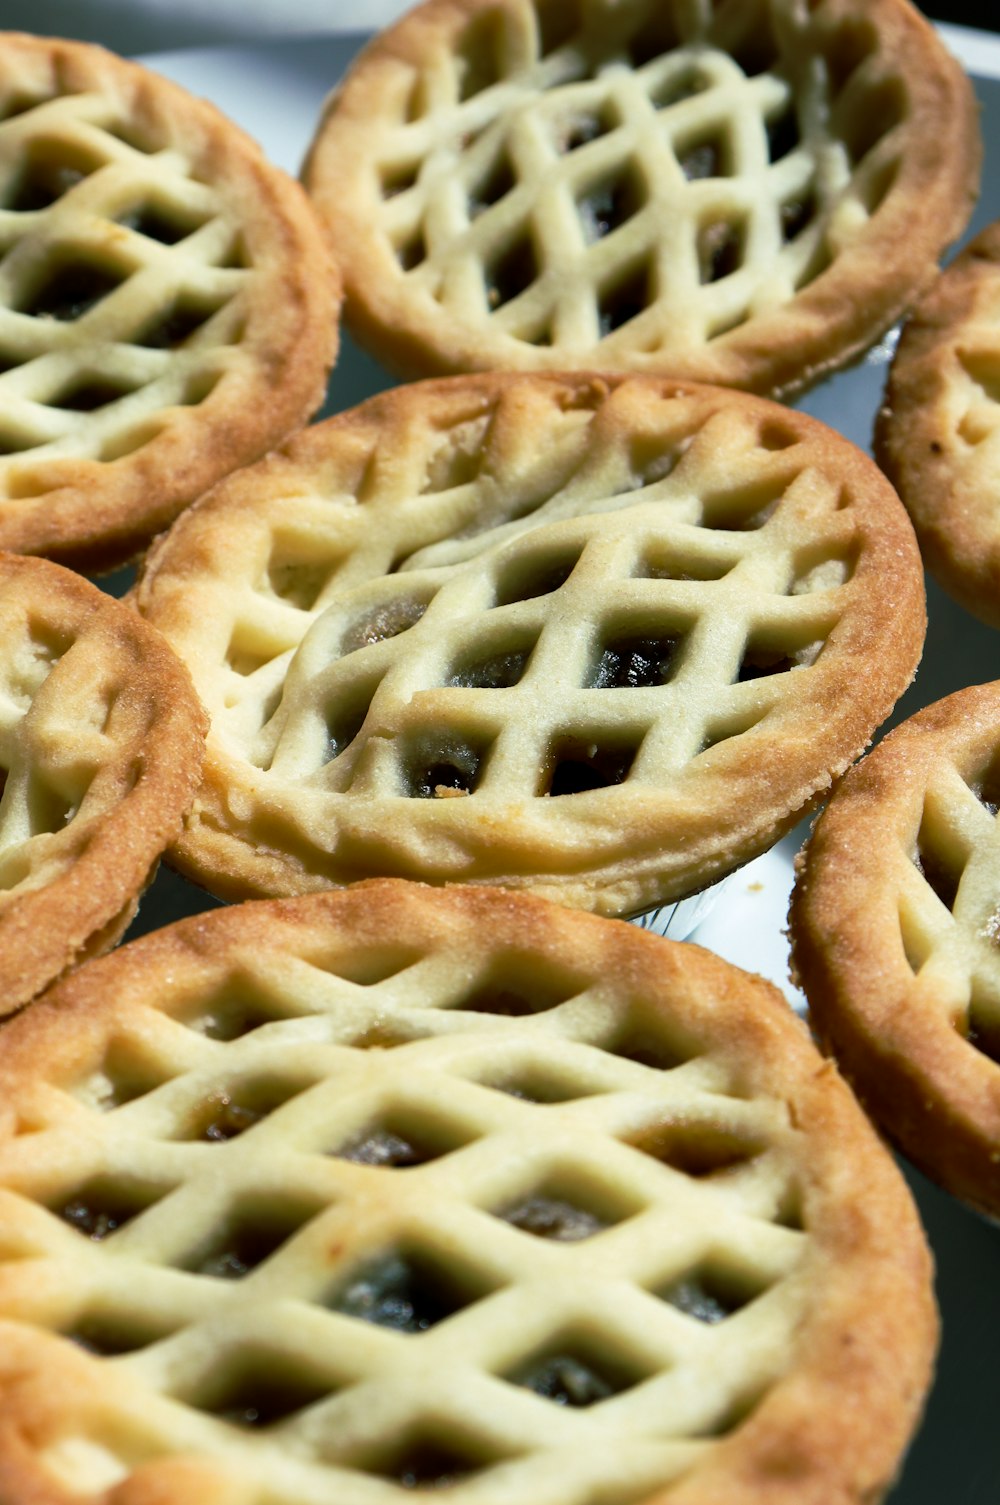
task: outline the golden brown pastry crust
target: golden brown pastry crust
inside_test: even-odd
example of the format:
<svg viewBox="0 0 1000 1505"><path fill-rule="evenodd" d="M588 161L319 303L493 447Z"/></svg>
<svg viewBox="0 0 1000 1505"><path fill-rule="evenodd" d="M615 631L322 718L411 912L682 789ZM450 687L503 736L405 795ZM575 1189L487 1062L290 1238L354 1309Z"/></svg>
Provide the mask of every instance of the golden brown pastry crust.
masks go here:
<svg viewBox="0 0 1000 1505"><path fill-rule="evenodd" d="M643 1505L864 1505L882 1499L919 1411L936 1337L928 1255L906 1186L842 1083L773 988L704 952L514 894L379 882L339 893L217 911L156 933L74 974L0 1035L0 1484L10 1505L56 1505L99 1497L123 1505L391 1500L431 1432L437 1457L413 1463L428 1484L465 1462L476 1472L448 1480L453 1501L627 1499ZM523 1366L553 1344L585 1344L587 1366L609 1378L613 1396L556 1405ZM528 1232L515 1201L552 1195L553 1176L580 1212L615 1226ZM212 1141L202 1108L246 1091L266 1070L273 1098L260 1118ZM253 1209L259 1245L242 1271L198 1263L239 1206ZM744 1286L735 1311L696 1311L680 1285L709 1286L724 1267ZM393 1252L419 1277L402 1304L378 1306L379 1263L392 1266ZM369 1154L385 1126L432 1146L415 1164ZM275 1374L284 1377L283 1418L258 1412ZM120 1194L118 1230L99 1219ZM73 1348L69 1335L106 1354L102 1359ZM423 1312L429 1270L437 1308Z"/></svg>
<svg viewBox="0 0 1000 1505"><path fill-rule="evenodd" d="M188 674L160 636L121 604L73 573L47 562L0 553L0 1015L22 1006L71 966L112 946L124 931L167 843L173 838L198 786L206 723Z"/></svg>
<svg viewBox="0 0 1000 1505"><path fill-rule="evenodd" d="M329 229L345 278L347 320L388 366L414 376L491 368L641 370L778 394L795 390L865 348L906 309L934 275L941 252L966 224L978 185L980 145L972 86L915 8L901 0L747 0L577 5L516 0L428 0L371 43L331 99L306 163L305 181Z"/></svg>
<svg viewBox="0 0 1000 1505"><path fill-rule="evenodd" d="M876 429L876 455L910 512L928 567L956 600L991 626L1000 626L1000 223L993 223L940 276L905 326L893 364Z"/></svg>
<svg viewBox="0 0 1000 1505"><path fill-rule="evenodd" d="M258 458L304 422L323 400L326 373L336 351L338 280L311 208L297 185L265 161L257 146L214 108L152 72L87 44L0 33L0 241L4 255L0 298L0 547L48 555L82 569L106 568L127 558L221 476Z"/></svg>
<svg viewBox="0 0 1000 1505"><path fill-rule="evenodd" d="M1000 1068L998 1061L1000 980L996 940L1000 893L995 819L1000 741L1000 682L958 691L900 725L842 781L813 833L802 859L790 913L794 963L809 1000L812 1023L881 1127L914 1163L956 1195L994 1217L1000 1214Z"/></svg>
<svg viewBox="0 0 1000 1505"><path fill-rule="evenodd" d="M135 602L187 662L212 721L204 783L174 857L198 881L229 898L298 892L378 874L523 887L599 912L628 915L697 890L770 845L861 751L912 675L924 634L922 570L905 512L875 466L837 435L807 418L746 395L646 378L491 374L398 388L309 431L261 466L232 477L152 550Z"/></svg>

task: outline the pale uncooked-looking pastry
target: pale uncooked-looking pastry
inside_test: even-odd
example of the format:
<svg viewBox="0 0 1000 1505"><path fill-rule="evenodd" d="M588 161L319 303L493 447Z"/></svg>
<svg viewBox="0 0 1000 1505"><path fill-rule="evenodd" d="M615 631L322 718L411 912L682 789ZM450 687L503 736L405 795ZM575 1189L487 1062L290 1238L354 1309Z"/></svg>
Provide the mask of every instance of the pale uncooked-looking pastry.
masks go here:
<svg viewBox="0 0 1000 1505"><path fill-rule="evenodd" d="M901 0L429 0L371 43L333 95L304 171L344 271L347 321L391 368L420 375L497 367L644 370L776 393L791 391L857 354L898 317L933 277L941 251L964 228L978 185L979 137L972 87L916 8Z"/></svg>
<svg viewBox="0 0 1000 1505"><path fill-rule="evenodd" d="M187 873L225 897L290 893L376 875L523 886L575 905L626 916L700 889L770 845L860 752L911 677L924 638L923 576L911 527L898 499L871 461L827 427L757 397L659 380L506 373L430 382L394 390L307 432L259 467L239 473L183 518L150 555L136 602L186 661L212 720L204 784L173 855Z"/></svg>
<svg viewBox="0 0 1000 1505"><path fill-rule="evenodd" d="M925 709L894 731L845 778L819 821L805 853L791 909L795 964L807 995L812 1021L886 1134L921 1168L958 1196L994 1217L1000 1217L1000 831L1000 682L962 690Z"/></svg>
<svg viewBox="0 0 1000 1505"><path fill-rule="evenodd" d="M110 947L123 932L167 842L173 838L197 788L203 750L204 718L187 673L160 636L125 607L72 572L42 560L0 554L0 1015L23 1005L73 965Z"/></svg>
<svg viewBox="0 0 1000 1505"><path fill-rule="evenodd" d="M429 1495L466 1505L876 1505L893 1477L926 1389L936 1333L928 1253L903 1181L844 1085L774 989L706 953L523 896L385 882L292 901L222 909L159 932L83 968L0 1034L0 1494L15 1505L396 1505Z"/></svg>
<svg viewBox="0 0 1000 1505"><path fill-rule="evenodd" d="M220 113L159 76L96 47L17 34L0 35L0 548L47 555L82 568L104 568L133 554L187 504L230 471L257 458L303 423L321 403L336 346L337 280L311 208L298 186L265 161L257 147Z"/></svg>

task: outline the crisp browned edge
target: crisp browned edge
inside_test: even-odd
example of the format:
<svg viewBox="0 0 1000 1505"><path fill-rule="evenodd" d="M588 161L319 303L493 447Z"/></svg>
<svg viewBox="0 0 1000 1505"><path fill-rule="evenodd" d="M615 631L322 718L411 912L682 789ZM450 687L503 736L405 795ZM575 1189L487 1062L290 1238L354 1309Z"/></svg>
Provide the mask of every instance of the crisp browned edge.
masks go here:
<svg viewBox="0 0 1000 1505"><path fill-rule="evenodd" d="M776 1093L788 1103L793 1126L809 1138L800 1163L808 1227L820 1246L817 1259L828 1300L799 1329L796 1369L777 1385L743 1425L675 1484L648 1498L653 1505L870 1505L883 1497L918 1419L929 1380L937 1333L929 1253L905 1184L830 1062L822 1062L776 988L700 949L507 892L455 887L435 890L394 880L377 880L345 892L239 906L184 920L86 966L59 984L0 1034L0 1087L5 1110L2 1132L10 1134L37 1080L70 1080L100 1054L109 1029L135 1006L154 1006L157 971L223 976L229 946L259 954L314 948L339 931L350 947L419 936L433 943L478 934L580 969L605 969L623 992L658 1000L685 1037L723 1056L746 1091ZM21 1388L28 1366L9 1362L0 1378L0 1483L9 1505L67 1505L71 1497L44 1484L31 1464L32 1382ZM256 1495L202 1459L149 1464L112 1495L116 1505L185 1505L194 1498L248 1503ZM59 1371L51 1380L77 1406L89 1385L64 1386ZM65 1361L85 1377L87 1362L69 1353ZM36 1378L43 1394L54 1393L44 1370Z"/></svg>
<svg viewBox="0 0 1000 1505"><path fill-rule="evenodd" d="M989 482L968 467L969 449L957 434L948 398L959 367L958 354L968 327L980 314L981 306L1000 302L1000 221L996 221L979 234L934 283L905 326L892 366L875 430L875 456L898 490L910 513L929 569L953 598L989 625L1000 628L1000 526L997 522L997 493L1000 489L1000 472Z"/></svg>
<svg viewBox="0 0 1000 1505"><path fill-rule="evenodd" d="M921 1009L913 997L914 976L903 949L894 891L885 891L881 855L891 846L915 849L928 777L944 762L973 768L1000 743L1000 681L959 691L931 705L898 727L841 782L803 852L789 910L793 963L809 1002L810 1017L825 1048L832 1052L885 1134L921 1169L955 1195L992 1216L1000 1216L1000 1067L966 1041L939 1012Z"/></svg>
<svg viewBox="0 0 1000 1505"><path fill-rule="evenodd" d="M18 552L44 554L83 570L107 569L130 558L187 505L233 469L256 460L308 420L324 399L327 374L337 353L340 280L316 216L300 186L265 159L258 146L216 108L155 73L91 44L0 32L0 67L21 77L25 86L51 68L60 78L61 89L97 89L125 102L130 118L166 133L191 155L195 171L221 187L231 206L237 208L265 281L247 300L248 333L241 345L254 359L253 370L228 375L196 408L177 410L167 431L121 461L55 460L46 465L47 490L36 497L0 502L0 547Z"/></svg>
<svg viewBox="0 0 1000 1505"><path fill-rule="evenodd" d="M623 356L621 367L722 384L785 398L859 354L903 314L934 277L942 251L964 230L977 197L982 150L976 102L970 83L923 16L905 0L824 0L809 23L821 32L851 16L878 30L884 50L905 72L913 106L904 128L909 136L893 186L859 241L789 304L753 319L693 354L663 352ZM372 233L366 154L377 135L371 124L393 108L415 66L451 43L476 14L519 10L526 0L427 0L368 45L329 100L304 164L303 178L325 222L345 278L345 319L354 334L393 370L410 377L508 365L540 370L595 363L614 370L617 360L598 346L572 361L564 350L532 348L479 329L468 332L438 306L425 312L414 309L397 264L378 233Z"/></svg>
<svg viewBox="0 0 1000 1505"><path fill-rule="evenodd" d="M132 699L138 718L151 720L151 733L133 751L140 771L133 785L105 815L66 870L43 887L17 895L0 894L0 1016L21 1007L70 968L115 944L125 929L167 843L176 835L200 778L207 719L194 692L188 672L159 633L121 604L78 576L50 562L0 553L0 591L5 580L18 577L36 582L40 616L56 601L60 616L83 635L100 634L113 641L117 656L131 665L131 675L119 690L118 701Z"/></svg>
<svg viewBox="0 0 1000 1505"><path fill-rule="evenodd" d="M820 460L833 453L829 464L869 510L864 552L853 571L854 599L849 621L841 620L831 637L838 644L835 673L814 665L808 698L799 697L793 712L765 719L759 734L745 733L739 753L731 751L701 773L703 803L695 804L687 790L678 790L668 805L674 844L665 852L661 834L666 807L654 808L655 791L643 789L643 807L634 812L629 860L584 871L489 872L473 881L528 887L542 896L607 913L626 914L695 892L770 846L827 792L832 781L859 756L912 677L922 649L926 621L919 554L905 511L880 472L860 451L818 421L749 395L648 376L535 373L489 373L422 383L386 392L301 434L257 468L234 475L181 519L150 553L134 598L138 609L171 637L175 606L169 602L158 610L158 578L175 570L181 575L206 569L214 553L226 553L227 513L248 515L256 495L283 483L301 467L319 464L327 443L350 444L352 432L400 422L412 405L470 392L491 395L525 382L561 385L576 393L598 380L610 390L626 382L649 384L658 392L703 402L706 414L731 405L758 413L801 435ZM227 898L267 897L305 892L378 874L341 868L322 854L311 867L275 848L262 850L230 832L227 795L234 766L209 736L203 787L170 858L194 881ZM776 742L782 751L781 798L775 798L770 781ZM428 874L402 865L396 875L421 880ZM816 757L819 727L826 737L826 757Z"/></svg>

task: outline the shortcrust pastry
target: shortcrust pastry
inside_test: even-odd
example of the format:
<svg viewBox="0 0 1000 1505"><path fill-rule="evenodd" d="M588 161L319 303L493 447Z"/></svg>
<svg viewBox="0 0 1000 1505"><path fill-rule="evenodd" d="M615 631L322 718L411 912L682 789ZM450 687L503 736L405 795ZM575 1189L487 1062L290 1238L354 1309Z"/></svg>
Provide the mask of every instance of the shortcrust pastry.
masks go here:
<svg viewBox="0 0 1000 1505"><path fill-rule="evenodd" d="M791 909L794 959L817 1030L885 1132L916 1164L952 1192L994 1217L1000 1216L1000 835L996 819L1000 793L1000 682L959 691L920 712L888 736L840 785L807 846Z"/></svg>
<svg viewBox="0 0 1000 1505"><path fill-rule="evenodd" d="M189 666L212 721L204 785L174 854L186 872L225 897L290 893L380 875L519 886L605 913L631 914L700 889L771 844L861 751L912 675L924 634L922 568L906 514L877 468L842 438L809 418L743 394L658 380L504 373L430 382L392 391L310 430L273 457L223 483L153 550L135 599Z"/></svg>
<svg viewBox="0 0 1000 1505"><path fill-rule="evenodd" d="M128 609L71 572L45 561L0 554L0 1015L25 1004L71 966L110 947L123 932L167 842L173 838L199 783L205 721L186 671L160 637Z"/></svg>
<svg viewBox="0 0 1000 1505"><path fill-rule="evenodd" d="M218 112L157 75L93 46L16 34L0 36L0 547L50 556L83 568L103 568L126 558L224 474L259 457L303 423L320 404L336 346L337 281L313 213L299 187L265 161L256 146Z"/></svg>
<svg viewBox="0 0 1000 1505"><path fill-rule="evenodd" d="M1000 223L993 223L942 274L905 327L891 370L884 404L876 429L876 454L910 512L928 567L957 601L992 626L1000 627Z"/></svg>
<svg viewBox="0 0 1000 1505"><path fill-rule="evenodd" d="M306 163L305 181L326 221L344 273L350 326L393 369L421 375L490 368L645 370L776 394L789 392L857 354L901 314L933 276L940 253L965 225L977 188L980 147L972 87L915 8L900 0L431 0L372 42L332 98Z"/></svg>
<svg viewBox="0 0 1000 1505"><path fill-rule="evenodd" d="M5 1505L96 1500L183 1505L387 1505L438 1489L452 1505L641 1505L862 1505L881 1501L921 1406L936 1335L928 1253L901 1177L831 1065L823 1065L800 1023L770 986L699 950L517 895L379 882L336 894L216 911L155 934L77 972L0 1035L0 1481Z"/></svg>

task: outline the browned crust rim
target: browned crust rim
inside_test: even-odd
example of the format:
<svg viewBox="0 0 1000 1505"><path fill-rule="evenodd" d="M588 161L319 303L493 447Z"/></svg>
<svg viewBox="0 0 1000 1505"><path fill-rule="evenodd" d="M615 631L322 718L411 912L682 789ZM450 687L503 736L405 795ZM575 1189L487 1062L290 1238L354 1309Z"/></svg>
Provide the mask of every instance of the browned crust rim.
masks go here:
<svg viewBox="0 0 1000 1505"><path fill-rule="evenodd" d="M861 752L912 676L921 651L925 626L922 569L906 514L880 472L860 451L817 421L748 395L648 376L492 373L422 383L388 392L299 436L260 467L235 475L184 517L150 554L135 602L191 663L201 655L194 585L228 562L226 513L238 514L246 539L254 516L280 486L296 495L302 471L323 473L324 455L363 445L378 429L405 428L408 413L467 402L471 393L485 402L522 387L581 393L598 381L612 394L652 394L689 402L704 420L713 414L745 415L762 427L775 420L808 449L809 463L832 475L853 500L856 522L853 572L828 652L809 669L810 684L734 744L713 750L711 769L702 768L697 796L690 781L669 791L644 784L627 805L621 799L614 832L590 837L604 842L601 858L569 849L500 867L492 842L464 801L447 801L448 830L480 857L475 881L519 887L605 913L627 914L696 890L763 850L794 823ZM373 875L371 867L326 850L315 834L292 856L276 831L291 815L211 733L203 787L174 854L185 871L226 898L259 897L308 891ZM249 838L232 812L234 794L275 811L275 839ZM522 845L533 838L532 816L518 804L510 809L503 828ZM427 879L426 856L396 858L395 876ZM440 881L461 881L459 870L442 872Z"/></svg>
<svg viewBox="0 0 1000 1505"><path fill-rule="evenodd" d="M993 757L1000 733L1000 681L959 691L929 706L901 725L845 777L819 821L802 855L790 909L793 963L807 996L815 1029L881 1127L914 1163L951 1192L992 1217L1000 1216L1000 1066L967 1041L918 983L903 947L891 866L914 859L928 781L944 765L974 777Z"/></svg>
<svg viewBox="0 0 1000 1505"><path fill-rule="evenodd" d="M458 888L435 890L391 880L361 884L350 891L215 911L161 930L83 968L60 984L0 1035L0 1067L8 1134L37 1083L71 1075L100 1053L118 1018L146 1004L158 973L209 982L225 974L229 952L265 956L318 952L336 931L353 944L486 935L543 958L623 978L631 994L658 1001L688 1037L721 1054L748 1093L775 1094L788 1105L801 1153L798 1166L824 1299L805 1319L797 1337L796 1364L743 1424L673 1485L647 1500L682 1505L857 1505L882 1499L919 1414L936 1339L929 1256L906 1186L830 1063L821 1063L799 1022L773 987L703 951L511 893ZM45 1436L49 1406L73 1382L72 1404L86 1406L89 1386L73 1383L87 1361L65 1359L58 1377L35 1371L16 1329L7 1328L0 1382L8 1397L0 1412L0 1475L12 1505L63 1505L70 1497L41 1477L32 1456L34 1438ZM147 1464L135 1474L164 1502L189 1498L178 1485L203 1477L199 1459ZM204 1460L204 1487L229 1485L234 1505L248 1505L255 1487ZM124 1485L122 1499L147 1499Z"/></svg>
<svg viewBox="0 0 1000 1505"><path fill-rule="evenodd" d="M763 312L697 351L626 352L619 359L599 346L570 361L562 348L531 347L490 331L467 330L440 306L414 308L395 258L373 226L375 205L367 160L384 97L392 113L407 80L423 59L450 45L469 19L488 10L520 11L524 0L427 0L373 41L329 101L305 164L303 178L327 225L344 274L347 324L390 368L410 377L502 366L557 370L571 364L651 371L785 397L855 357L898 319L936 275L940 254L964 229L977 197L982 150L975 99L969 81L916 8L902 0L830 0L813 7L805 29L818 46L844 22L855 22L876 33L886 57L899 65L911 93L900 165L887 196L857 242L783 308Z"/></svg>
<svg viewBox="0 0 1000 1505"><path fill-rule="evenodd" d="M967 348L974 356L983 347L976 330L1000 323L1000 220L985 228L939 277L906 324L889 375L884 402L875 429L875 454L910 512L927 566L954 599L992 627L1000 627L1000 524L997 520L1000 479L993 442L980 450L977 443L961 433L967 407L962 391L971 385L961 357Z"/></svg>
<svg viewBox="0 0 1000 1505"><path fill-rule="evenodd" d="M175 835L196 790L201 768L206 720L186 670L159 634L121 604L76 575L47 561L0 554L0 592L10 587L29 598L38 616L99 651L120 676L115 699L116 716L129 727L128 743L114 753L112 775L121 792L96 820L88 819L85 832L75 840L72 820L59 835L61 868L43 887L0 895L0 1015L22 1006L71 967L113 945L126 927L166 845Z"/></svg>
<svg viewBox="0 0 1000 1505"><path fill-rule="evenodd" d="M199 179L217 187L240 221L258 271L239 295L245 311L241 359L197 406L168 409L169 421L142 448L117 460L55 459L38 466L31 495L0 501L0 547L17 552L44 554L83 570L107 569L131 557L187 505L227 473L258 458L303 424L323 401L327 373L336 356L340 281L311 206L299 185L267 161L255 143L208 102L197 99L171 81L92 44L0 32L0 69L13 71L16 88L30 91L32 82L60 93L97 91L121 102L130 121L165 136L185 153Z"/></svg>

